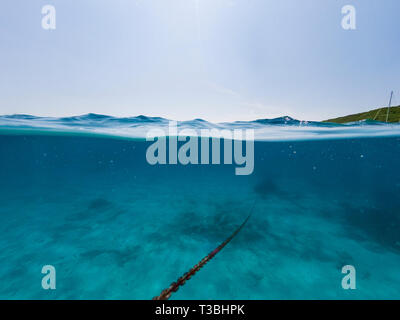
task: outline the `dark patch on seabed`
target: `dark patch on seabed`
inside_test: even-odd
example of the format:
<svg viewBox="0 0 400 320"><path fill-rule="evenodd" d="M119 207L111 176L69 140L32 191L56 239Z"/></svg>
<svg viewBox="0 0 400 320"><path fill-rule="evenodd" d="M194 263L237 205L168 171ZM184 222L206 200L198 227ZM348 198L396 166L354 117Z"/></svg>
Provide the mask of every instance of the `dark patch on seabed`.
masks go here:
<svg viewBox="0 0 400 320"><path fill-rule="evenodd" d="M99 249L89 250L84 252L80 254L80 257L84 259L93 259L100 258L104 255L104 258L107 263L111 260L116 262L119 267L123 267L127 264L135 260L141 253L140 246L132 246L134 247L125 248L117 250L118 249Z"/></svg>
<svg viewBox="0 0 400 320"><path fill-rule="evenodd" d="M246 203L235 201L227 201L220 203L213 201L201 204L205 208L204 212L199 211L198 207L188 208L178 214L166 224L161 226L162 227L153 233L151 238L156 239L161 242L167 241L171 239L177 239L177 243L185 247L185 241L189 238L206 243L213 244L218 244L227 238L242 222L246 218L249 213L249 208ZM254 232L247 237L245 241L256 241L258 232Z"/></svg>
<svg viewBox="0 0 400 320"><path fill-rule="evenodd" d="M375 250L380 250L384 248L400 253L400 215L398 209L393 207L384 208L387 210L382 210L382 208L372 207L356 207L352 204L344 204L343 211L342 222L346 225L347 235L361 241L369 241L374 240L378 245Z"/></svg>
<svg viewBox="0 0 400 320"><path fill-rule="evenodd" d="M267 178L265 178L255 185L254 190L256 194L257 194L264 199L269 197L274 196L284 195L284 193L278 186L271 178L265 177Z"/></svg>
<svg viewBox="0 0 400 320"><path fill-rule="evenodd" d="M103 210L111 207L112 205L112 203L111 202L107 200L102 198L97 198L99 199L95 199L90 202L88 209L93 210Z"/></svg>

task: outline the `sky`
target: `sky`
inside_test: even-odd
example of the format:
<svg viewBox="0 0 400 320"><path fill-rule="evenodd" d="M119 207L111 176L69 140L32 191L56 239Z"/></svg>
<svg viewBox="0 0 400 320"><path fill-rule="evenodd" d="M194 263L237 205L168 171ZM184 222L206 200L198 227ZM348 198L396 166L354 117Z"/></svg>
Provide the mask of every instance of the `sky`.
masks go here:
<svg viewBox="0 0 400 320"><path fill-rule="evenodd" d="M39 116L66 116L94 113L118 116L158 116L178 120L200 118L215 122L272 118L286 115L302 120L321 120L363 111L387 105L391 89L395 91L395 103L400 104L400 17L400 0L154 0L0 0L0 114L31 114ZM341 23L343 16L342 7L346 5L353 5L356 10L356 30L343 30ZM42 9L43 5L53 5L56 10L56 30L42 29Z"/></svg>

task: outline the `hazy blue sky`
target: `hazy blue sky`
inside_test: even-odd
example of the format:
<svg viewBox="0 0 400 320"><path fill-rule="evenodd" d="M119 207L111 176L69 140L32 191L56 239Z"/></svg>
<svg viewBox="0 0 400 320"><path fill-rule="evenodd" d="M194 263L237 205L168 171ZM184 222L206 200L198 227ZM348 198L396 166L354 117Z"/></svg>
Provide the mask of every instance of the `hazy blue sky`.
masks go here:
<svg viewBox="0 0 400 320"><path fill-rule="evenodd" d="M178 119L203 118L214 121L245 120L289 115L301 119L318 120L360 111L377 106L386 105L392 88L400 98L400 0L157 0L0 0L0 114L24 113L38 115L59 116L83 114L90 112L120 116L129 116L143 114ZM341 28L341 8L347 4L355 5L357 12L357 30L347 31ZM51 32L41 28L41 7L47 4L54 5L57 11L57 28Z"/></svg>

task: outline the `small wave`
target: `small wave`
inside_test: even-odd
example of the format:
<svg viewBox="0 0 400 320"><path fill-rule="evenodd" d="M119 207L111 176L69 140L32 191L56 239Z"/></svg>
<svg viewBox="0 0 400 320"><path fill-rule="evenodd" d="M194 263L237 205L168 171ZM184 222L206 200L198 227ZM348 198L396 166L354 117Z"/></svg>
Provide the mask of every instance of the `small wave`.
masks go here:
<svg viewBox="0 0 400 320"><path fill-rule="evenodd" d="M279 140L301 140L343 138L385 136L400 136L400 124L391 124L370 120L361 121L345 124L341 124L311 121L303 121L286 116L272 119L260 119L252 121L242 121L214 123L201 119L195 119L187 121L177 121L178 130L187 129L197 130L206 129L232 130L237 129L254 129L256 140L274 141ZM91 113L84 115L58 118L52 117L39 117L31 115L21 114L0 116L0 128L1 132L22 131L28 134L52 133L79 134L97 134L128 138L145 138L147 133L150 129L161 128L168 134L167 128L171 120L160 117L150 117L142 115L131 117L125 117L121 118L105 115Z"/></svg>

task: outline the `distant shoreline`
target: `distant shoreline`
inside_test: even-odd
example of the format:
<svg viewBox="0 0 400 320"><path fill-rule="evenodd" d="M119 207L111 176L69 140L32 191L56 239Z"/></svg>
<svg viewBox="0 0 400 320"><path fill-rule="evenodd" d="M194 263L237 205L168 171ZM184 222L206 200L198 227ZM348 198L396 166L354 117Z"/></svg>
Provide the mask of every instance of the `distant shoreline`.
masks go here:
<svg viewBox="0 0 400 320"><path fill-rule="evenodd" d="M365 112L334 118L322 121L323 122L340 123L340 124L359 121L364 120L373 120L381 122L386 122L387 113L388 111L388 106L383 108L379 108ZM390 107L390 110L388 118L388 122L395 123L400 121L400 106Z"/></svg>

